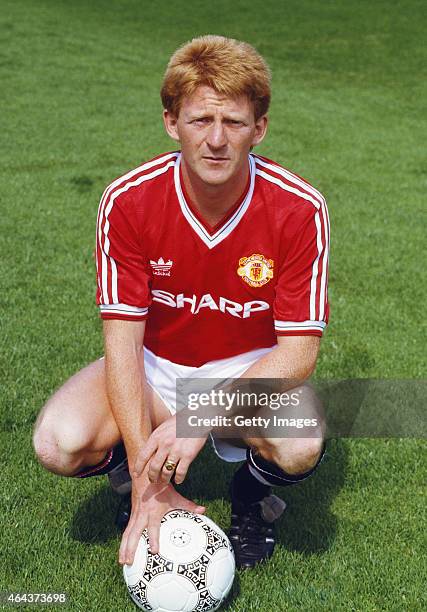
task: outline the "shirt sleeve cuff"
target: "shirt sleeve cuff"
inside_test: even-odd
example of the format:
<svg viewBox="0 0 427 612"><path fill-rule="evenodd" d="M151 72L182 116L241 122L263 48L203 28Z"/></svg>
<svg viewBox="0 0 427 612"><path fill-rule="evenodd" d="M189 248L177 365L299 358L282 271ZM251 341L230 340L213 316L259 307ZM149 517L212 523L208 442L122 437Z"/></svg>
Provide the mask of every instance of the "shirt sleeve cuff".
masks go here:
<svg viewBox="0 0 427 612"><path fill-rule="evenodd" d="M291 336L304 335L309 335L322 336L323 332L326 327L326 322L322 321L312 321L310 320L294 322L296 321L285 321L275 320L274 323L276 335L284 336L285 335Z"/></svg>
<svg viewBox="0 0 427 612"><path fill-rule="evenodd" d="M141 321L146 319L148 315L148 307L137 307L125 304L120 303L116 304L111 304L107 305L103 304L99 305L101 319L137 320Z"/></svg>

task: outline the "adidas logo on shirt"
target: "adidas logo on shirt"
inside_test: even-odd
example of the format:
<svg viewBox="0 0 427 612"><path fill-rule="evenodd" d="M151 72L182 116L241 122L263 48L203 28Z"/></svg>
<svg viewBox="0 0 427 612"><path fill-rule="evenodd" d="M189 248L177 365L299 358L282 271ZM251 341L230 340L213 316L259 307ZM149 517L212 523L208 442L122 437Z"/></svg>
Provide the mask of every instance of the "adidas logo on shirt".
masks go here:
<svg viewBox="0 0 427 612"><path fill-rule="evenodd" d="M152 268L154 275L161 276L170 276L171 270L172 264L173 266L173 261L169 259L166 263L162 257L160 257L157 263L155 260L150 260L150 264Z"/></svg>

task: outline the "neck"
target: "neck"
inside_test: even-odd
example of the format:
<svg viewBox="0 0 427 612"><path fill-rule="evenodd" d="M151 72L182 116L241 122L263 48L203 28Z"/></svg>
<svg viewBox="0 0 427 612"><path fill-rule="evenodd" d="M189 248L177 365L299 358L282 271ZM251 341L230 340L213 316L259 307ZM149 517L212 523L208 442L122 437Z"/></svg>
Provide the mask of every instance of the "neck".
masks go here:
<svg viewBox="0 0 427 612"><path fill-rule="evenodd" d="M241 171L229 179L226 183L217 185L205 183L194 173L190 169L183 158L181 158L182 177L185 189L193 205L207 222L212 226L217 224L235 204L241 195L242 195L247 183L249 174L249 163L245 164Z"/></svg>

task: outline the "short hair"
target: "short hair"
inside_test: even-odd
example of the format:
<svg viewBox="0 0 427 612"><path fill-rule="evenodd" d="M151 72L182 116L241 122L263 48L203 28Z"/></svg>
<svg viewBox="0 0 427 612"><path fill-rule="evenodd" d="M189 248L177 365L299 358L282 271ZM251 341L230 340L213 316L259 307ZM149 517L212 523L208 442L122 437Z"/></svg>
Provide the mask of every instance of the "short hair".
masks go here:
<svg viewBox="0 0 427 612"><path fill-rule="evenodd" d="M265 60L250 44L221 36L213 35L206 35L194 39L177 49L170 59L165 73L161 90L161 99L164 107L178 118L183 98L192 95L198 86L205 85L211 87L218 93L233 98L243 95L247 95L254 105L255 120L257 120L268 111L271 95L271 72Z"/></svg>

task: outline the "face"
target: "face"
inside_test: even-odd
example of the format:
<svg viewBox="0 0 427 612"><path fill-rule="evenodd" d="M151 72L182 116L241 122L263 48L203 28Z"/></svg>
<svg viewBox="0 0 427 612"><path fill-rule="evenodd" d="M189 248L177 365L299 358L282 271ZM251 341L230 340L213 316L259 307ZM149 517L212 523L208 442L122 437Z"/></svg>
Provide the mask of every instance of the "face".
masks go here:
<svg viewBox="0 0 427 612"><path fill-rule="evenodd" d="M251 147L261 142L266 132L267 120L265 116L255 122L253 103L244 95L237 98L226 98L208 86L199 86L192 96L183 99L178 119L165 110L164 119L166 130L173 139L179 141L181 145L183 163L187 172L209 185L223 185L242 175L246 176L248 166L247 157Z"/></svg>

